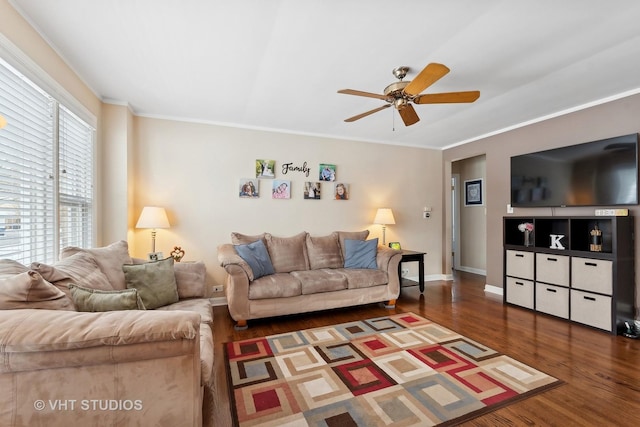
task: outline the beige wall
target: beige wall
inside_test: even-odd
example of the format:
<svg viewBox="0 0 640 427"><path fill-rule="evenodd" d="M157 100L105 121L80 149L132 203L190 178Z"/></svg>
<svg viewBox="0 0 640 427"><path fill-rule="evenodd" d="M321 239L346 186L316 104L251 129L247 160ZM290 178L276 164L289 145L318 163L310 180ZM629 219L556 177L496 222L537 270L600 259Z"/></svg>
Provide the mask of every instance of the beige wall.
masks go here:
<svg viewBox="0 0 640 427"><path fill-rule="evenodd" d="M49 75L67 92L87 109L90 113L99 119L101 108L101 102L95 95L26 21L13 8L7 0L0 0L0 34L16 47Z"/></svg>
<svg viewBox="0 0 640 427"><path fill-rule="evenodd" d="M502 287L503 260L502 255L502 219L506 214L506 207L510 200L510 156L632 133L640 132L640 94L601 105L548 120L468 144L448 149L443 152L445 183L451 173L451 162L483 154L486 155L486 179L487 237L486 245L487 261L487 284ZM514 215L594 215L594 208L530 208L528 209L515 209ZM631 206L630 210L636 218L636 229L639 229L640 206ZM640 294L636 280L636 308L639 304ZM450 228L449 214L444 216L445 222L445 229ZM640 245L636 238L636 258L640 257ZM445 248L443 252L450 251L450 243L444 240ZM450 206L445 192L445 207Z"/></svg>
<svg viewBox="0 0 640 427"><path fill-rule="evenodd" d="M460 177L457 206L460 207L459 217L460 239L459 244L460 270L480 274L486 274L486 213L485 205L479 206L465 206L465 181L479 179L483 179L483 202L486 202L486 172L485 168L486 162L485 156L481 155L458 161L452 163L452 173L457 173Z"/></svg>
<svg viewBox="0 0 640 427"><path fill-rule="evenodd" d="M225 271L217 265L216 246L230 241L230 232L235 231L251 234L265 231L282 236L290 236L302 231L323 235L335 230L371 230L371 237L382 237L381 226L372 224L377 207L392 207L397 224L387 226L387 241L400 241L404 247L428 252L425 262L426 275L441 275L442 219L442 155L441 151L251 130L140 117L134 117L135 142L134 160L135 215L129 219L133 255L144 257L150 248L150 231L133 229L143 205L166 206L172 228L158 231L156 247L167 255L174 246L180 246L187 252L185 260L204 260L213 281L223 284ZM276 178L292 180L292 198L288 200L272 200L270 194L271 180L260 180L260 199L239 199L238 186L241 178L255 177L255 160L263 158L276 160ZM303 200L302 188L305 181L317 181L319 163L336 163L338 180L350 184L350 201L337 201L332 198L333 183L322 183L322 200ZM280 169L285 161L301 166L305 161L311 169L310 177L295 171L283 176ZM422 211L425 206L433 207L431 219L422 219ZM122 232L115 229L110 241L123 237ZM410 275L417 276L417 267L409 263Z"/></svg>

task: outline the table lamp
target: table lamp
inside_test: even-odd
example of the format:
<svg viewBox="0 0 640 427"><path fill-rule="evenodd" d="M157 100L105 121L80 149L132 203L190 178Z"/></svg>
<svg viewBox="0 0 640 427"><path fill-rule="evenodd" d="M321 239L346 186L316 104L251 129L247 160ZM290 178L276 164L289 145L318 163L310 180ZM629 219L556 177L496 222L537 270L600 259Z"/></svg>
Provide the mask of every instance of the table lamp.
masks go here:
<svg viewBox="0 0 640 427"><path fill-rule="evenodd" d="M395 224L395 220L391 208L378 208L374 221L374 224L381 224L383 233L383 246L386 246L386 225Z"/></svg>
<svg viewBox="0 0 640 427"><path fill-rule="evenodd" d="M147 207L144 207L136 225L136 228L151 229L152 245L152 254L156 253L155 249L156 235L156 229L161 228L169 228L170 226L164 207Z"/></svg>

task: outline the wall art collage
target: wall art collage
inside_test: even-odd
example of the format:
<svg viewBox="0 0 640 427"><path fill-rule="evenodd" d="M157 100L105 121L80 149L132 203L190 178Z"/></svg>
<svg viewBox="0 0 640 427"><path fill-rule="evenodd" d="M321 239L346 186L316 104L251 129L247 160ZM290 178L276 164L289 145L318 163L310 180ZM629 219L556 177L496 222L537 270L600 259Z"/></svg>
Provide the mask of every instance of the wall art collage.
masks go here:
<svg viewBox="0 0 640 427"><path fill-rule="evenodd" d="M276 161L267 159L255 159L255 178L241 178L238 189L240 198L259 198L262 192L268 191L260 188L260 182L264 180L263 187L269 182L269 191L272 199L290 199L297 196L298 184L289 179L283 179L286 174L301 173L307 178L299 188L302 199L313 200L320 200L322 193L332 192L330 198L337 200L348 200L350 196L349 184L337 181L336 164L319 163L317 170L317 180L313 180L313 171L306 161L301 164L295 164L291 162L282 163L279 176L276 178Z"/></svg>

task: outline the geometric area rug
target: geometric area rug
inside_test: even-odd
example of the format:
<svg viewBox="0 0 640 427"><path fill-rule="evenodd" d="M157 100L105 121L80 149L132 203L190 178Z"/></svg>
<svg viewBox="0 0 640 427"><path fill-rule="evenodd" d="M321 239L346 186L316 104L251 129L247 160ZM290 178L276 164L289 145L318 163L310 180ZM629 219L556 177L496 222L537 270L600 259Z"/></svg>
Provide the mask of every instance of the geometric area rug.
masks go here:
<svg viewBox="0 0 640 427"><path fill-rule="evenodd" d="M413 313L404 313L282 334L225 343L225 358L235 425L270 427L311 426L339 427L346 426L416 426L453 425L562 384L559 380Z"/></svg>

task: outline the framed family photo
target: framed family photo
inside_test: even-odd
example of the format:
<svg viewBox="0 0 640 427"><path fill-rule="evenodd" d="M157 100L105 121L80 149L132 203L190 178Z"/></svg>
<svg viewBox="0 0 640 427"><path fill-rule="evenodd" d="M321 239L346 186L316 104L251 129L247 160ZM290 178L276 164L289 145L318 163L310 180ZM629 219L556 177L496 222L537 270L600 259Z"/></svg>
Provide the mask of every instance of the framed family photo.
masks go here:
<svg viewBox="0 0 640 427"><path fill-rule="evenodd" d="M322 181L335 181L336 179L336 165L334 164L325 164L321 163L320 165L319 163L319 180Z"/></svg>
<svg viewBox="0 0 640 427"><path fill-rule="evenodd" d="M274 180L272 187L272 199L290 199L291 195L291 181L287 180Z"/></svg>
<svg viewBox="0 0 640 427"><path fill-rule="evenodd" d="M304 199L318 200L321 198L321 194L320 187L321 183L319 182L305 182L304 185Z"/></svg>
<svg viewBox="0 0 640 427"><path fill-rule="evenodd" d="M275 160L260 159L256 159L255 163L256 171L256 178L271 179L275 178Z"/></svg>
<svg viewBox="0 0 640 427"><path fill-rule="evenodd" d="M259 198L259 180L257 179L245 178L240 180L239 187L239 198Z"/></svg>
<svg viewBox="0 0 640 427"><path fill-rule="evenodd" d="M472 180L468 180L464 182L464 190L465 206L483 206L482 185L483 179L474 179Z"/></svg>

